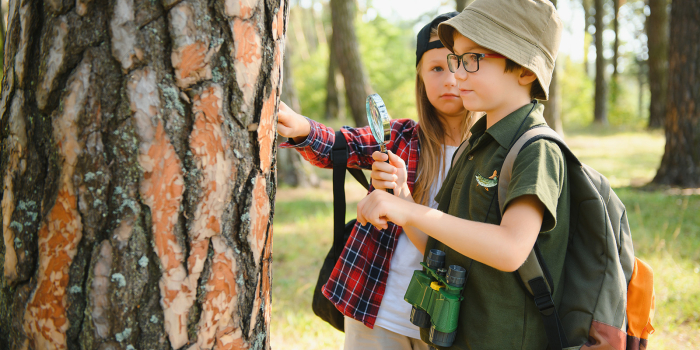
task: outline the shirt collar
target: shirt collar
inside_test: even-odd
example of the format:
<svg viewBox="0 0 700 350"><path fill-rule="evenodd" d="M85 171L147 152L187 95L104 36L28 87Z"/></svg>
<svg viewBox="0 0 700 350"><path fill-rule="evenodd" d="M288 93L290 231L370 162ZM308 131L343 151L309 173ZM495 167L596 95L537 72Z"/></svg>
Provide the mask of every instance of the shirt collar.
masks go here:
<svg viewBox="0 0 700 350"><path fill-rule="evenodd" d="M529 103L513 112L502 119L489 128L484 131L489 134L504 148L509 149L511 145L511 142L515 140L516 133L521 134L536 125L547 124L543 116L544 105L538 102L533 109L533 104ZM529 120L523 123L523 119L527 116L532 108ZM481 127L485 128L486 118L482 117L484 126Z"/></svg>

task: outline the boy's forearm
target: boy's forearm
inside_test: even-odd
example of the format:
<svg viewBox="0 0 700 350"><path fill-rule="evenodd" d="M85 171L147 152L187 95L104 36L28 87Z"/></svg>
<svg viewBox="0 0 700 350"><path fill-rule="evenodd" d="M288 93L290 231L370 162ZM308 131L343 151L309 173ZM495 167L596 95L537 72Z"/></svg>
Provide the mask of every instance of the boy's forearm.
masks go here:
<svg viewBox="0 0 700 350"><path fill-rule="evenodd" d="M501 225L488 224L458 218L424 206L415 205L408 221L403 228L408 232L412 228L419 230L445 244L461 254L502 271L513 271L520 267L532 248L539 232L542 220L542 209L539 210L539 224L537 224L538 217L536 208L529 208L520 206L507 218L504 214L504 219ZM510 206L509 211L515 208Z"/></svg>

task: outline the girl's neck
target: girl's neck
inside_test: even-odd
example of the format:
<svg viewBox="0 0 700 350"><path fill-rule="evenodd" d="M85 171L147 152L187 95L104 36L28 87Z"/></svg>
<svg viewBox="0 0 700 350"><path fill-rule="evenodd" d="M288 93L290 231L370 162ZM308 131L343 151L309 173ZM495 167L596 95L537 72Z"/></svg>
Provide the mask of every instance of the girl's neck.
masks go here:
<svg viewBox="0 0 700 350"><path fill-rule="evenodd" d="M444 138L444 144L448 146L459 146L461 142L462 136L462 127L465 120L465 116L463 113L459 115L445 115L438 111L436 111L445 132Z"/></svg>

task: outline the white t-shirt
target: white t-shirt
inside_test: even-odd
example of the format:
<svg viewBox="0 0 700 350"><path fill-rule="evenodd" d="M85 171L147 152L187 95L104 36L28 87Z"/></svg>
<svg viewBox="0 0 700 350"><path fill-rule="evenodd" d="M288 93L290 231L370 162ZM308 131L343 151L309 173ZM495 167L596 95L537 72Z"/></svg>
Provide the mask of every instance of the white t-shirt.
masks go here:
<svg viewBox="0 0 700 350"><path fill-rule="evenodd" d="M403 299L414 271L422 268L420 264L423 260L423 256L403 232L399 237L395 251L392 257L385 291L376 320L375 325L402 335L420 340L419 328L411 323L409 318L412 306ZM437 205L434 198L441 186L454 154L458 146L446 146L445 161L447 165L443 174L442 170L430 189L429 207L436 209Z"/></svg>

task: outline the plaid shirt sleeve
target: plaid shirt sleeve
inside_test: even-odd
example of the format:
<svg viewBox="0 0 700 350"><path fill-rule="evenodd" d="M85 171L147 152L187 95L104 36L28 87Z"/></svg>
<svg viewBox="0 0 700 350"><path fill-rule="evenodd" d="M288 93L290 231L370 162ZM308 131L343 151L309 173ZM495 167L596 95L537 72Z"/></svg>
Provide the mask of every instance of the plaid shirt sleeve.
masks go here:
<svg viewBox="0 0 700 350"><path fill-rule="evenodd" d="M333 129L311 119L307 118L310 124L310 133L304 141L296 145L292 139L279 145L282 148L295 148L301 155L305 159L315 166L332 169L331 150L335 140L335 133ZM343 126L341 130L346 139L348 147L348 167L352 168L369 169L374 161L371 156L375 151L379 151L380 147L374 138L368 126L355 128L348 126ZM386 144L387 148L408 162L408 145L414 132L416 123L409 119L397 119L391 121L391 140Z"/></svg>

